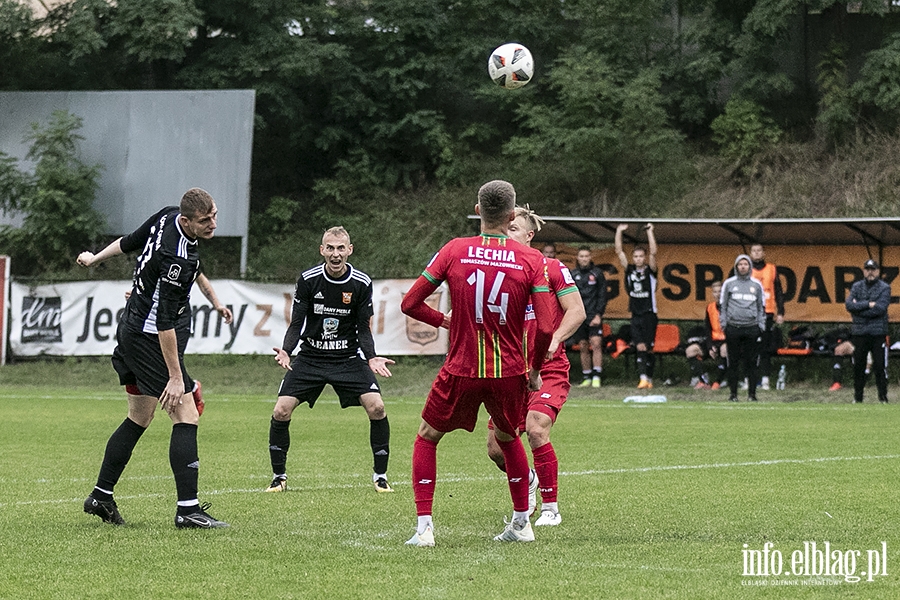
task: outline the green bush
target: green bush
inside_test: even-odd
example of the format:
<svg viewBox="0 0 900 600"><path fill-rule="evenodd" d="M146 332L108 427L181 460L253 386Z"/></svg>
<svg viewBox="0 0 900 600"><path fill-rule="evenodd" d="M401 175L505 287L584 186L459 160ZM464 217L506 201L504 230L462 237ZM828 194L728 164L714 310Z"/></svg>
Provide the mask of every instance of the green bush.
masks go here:
<svg viewBox="0 0 900 600"><path fill-rule="evenodd" d="M726 105L724 113L714 119L711 125L714 135L714 141L719 145L722 156L744 167L757 155L768 147L777 143L782 138L782 131L773 120L766 115L762 107L748 99L732 98Z"/></svg>
<svg viewBox="0 0 900 600"><path fill-rule="evenodd" d="M11 255L13 271L18 275L49 275L56 272L70 269L78 252L88 248L101 237L105 224L104 217L92 208L101 165L87 166L77 158L77 141L83 138L75 133L81 126L82 119L65 111L55 111L46 127L32 122L32 132L24 139L33 143L26 157L36 164L33 174L17 170L15 160L0 153L0 209L20 211L25 216L21 228L6 226L0 229L0 252Z"/></svg>

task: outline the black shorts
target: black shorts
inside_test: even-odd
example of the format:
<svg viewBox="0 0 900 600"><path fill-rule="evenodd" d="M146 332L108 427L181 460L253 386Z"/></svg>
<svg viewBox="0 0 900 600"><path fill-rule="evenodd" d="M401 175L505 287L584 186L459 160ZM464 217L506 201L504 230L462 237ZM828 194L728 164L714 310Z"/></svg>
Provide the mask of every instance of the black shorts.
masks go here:
<svg viewBox="0 0 900 600"><path fill-rule="evenodd" d="M112 356L112 364L119 377L120 385L136 385L141 394L157 398L161 396L168 382L168 368L163 357L158 336L133 330L120 322L116 332L117 344ZM194 382L187 373L183 360L184 351L187 344L188 336L180 332L177 336L178 342L178 358L185 387L185 394L193 390Z"/></svg>
<svg viewBox="0 0 900 600"><path fill-rule="evenodd" d="M293 361L279 388L278 396L287 396L296 398L300 403L307 402L311 408L318 399L326 384L330 384L338 395L341 407L360 406L360 396L369 393L382 393L374 375L367 362L358 356L339 360L319 360L309 359L298 353Z"/></svg>
<svg viewBox="0 0 900 600"><path fill-rule="evenodd" d="M594 326L590 326L590 320L585 320L580 324L578 328L568 341L575 343L587 340L591 337L602 337L602 320L600 325Z"/></svg>
<svg viewBox="0 0 900 600"><path fill-rule="evenodd" d="M632 341L634 345L642 344L646 345L648 349L652 348L655 342L658 320L657 314L652 312L642 314L632 315L630 323L631 325L631 333Z"/></svg>

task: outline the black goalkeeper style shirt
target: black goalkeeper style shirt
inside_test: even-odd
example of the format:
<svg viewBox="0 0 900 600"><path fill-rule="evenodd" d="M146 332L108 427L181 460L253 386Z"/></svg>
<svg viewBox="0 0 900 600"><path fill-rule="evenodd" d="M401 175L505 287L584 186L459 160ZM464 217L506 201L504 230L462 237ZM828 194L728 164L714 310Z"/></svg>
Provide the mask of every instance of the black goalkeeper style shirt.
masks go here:
<svg viewBox="0 0 900 600"><path fill-rule="evenodd" d="M294 295L291 323L285 335L283 349L290 355L299 342L298 354L309 358L343 360L359 355L368 360L376 356L374 342L369 324L373 311L371 279L364 273L347 264L347 271L337 280L329 276L323 263L302 273L297 281Z"/></svg>
<svg viewBox="0 0 900 600"><path fill-rule="evenodd" d="M151 334L183 326L190 314L189 298L192 285L199 271L199 256L197 240L187 236L176 219L180 213L178 207L166 207L151 217L136 230L121 239L120 247L124 253L142 250L136 261L133 277L133 288L122 319L129 328Z"/></svg>

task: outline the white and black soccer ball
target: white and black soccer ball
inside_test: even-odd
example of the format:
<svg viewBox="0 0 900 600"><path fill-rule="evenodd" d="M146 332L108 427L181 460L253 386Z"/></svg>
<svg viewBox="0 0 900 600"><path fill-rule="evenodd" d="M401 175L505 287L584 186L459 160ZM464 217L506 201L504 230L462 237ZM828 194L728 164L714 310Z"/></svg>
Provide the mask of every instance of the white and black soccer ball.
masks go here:
<svg viewBox="0 0 900 600"><path fill-rule="evenodd" d="M524 45L517 43L507 43L496 48L491 54L488 61L488 71L491 78L495 83L507 89L515 89L523 87L532 80L534 72L534 61L531 53Z"/></svg>

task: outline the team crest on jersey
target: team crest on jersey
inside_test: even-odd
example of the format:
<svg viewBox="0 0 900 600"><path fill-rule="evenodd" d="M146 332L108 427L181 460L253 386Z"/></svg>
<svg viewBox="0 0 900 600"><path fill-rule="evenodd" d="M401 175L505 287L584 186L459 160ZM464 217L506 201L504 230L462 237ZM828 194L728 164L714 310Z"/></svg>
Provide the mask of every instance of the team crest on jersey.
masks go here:
<svg viewBox="0 0 900 600"><path fill-rule="evenodd" d="M181 273L181 266L176 264L172 264L168 272L167 278L171 280L177 280Z"/></svg>
<svg viewBox="0 0 900 600"><path fill-rule="evenodd" d="M352 300L352 292L342 292L342 300L344 304L350 304Z"/></svg>

